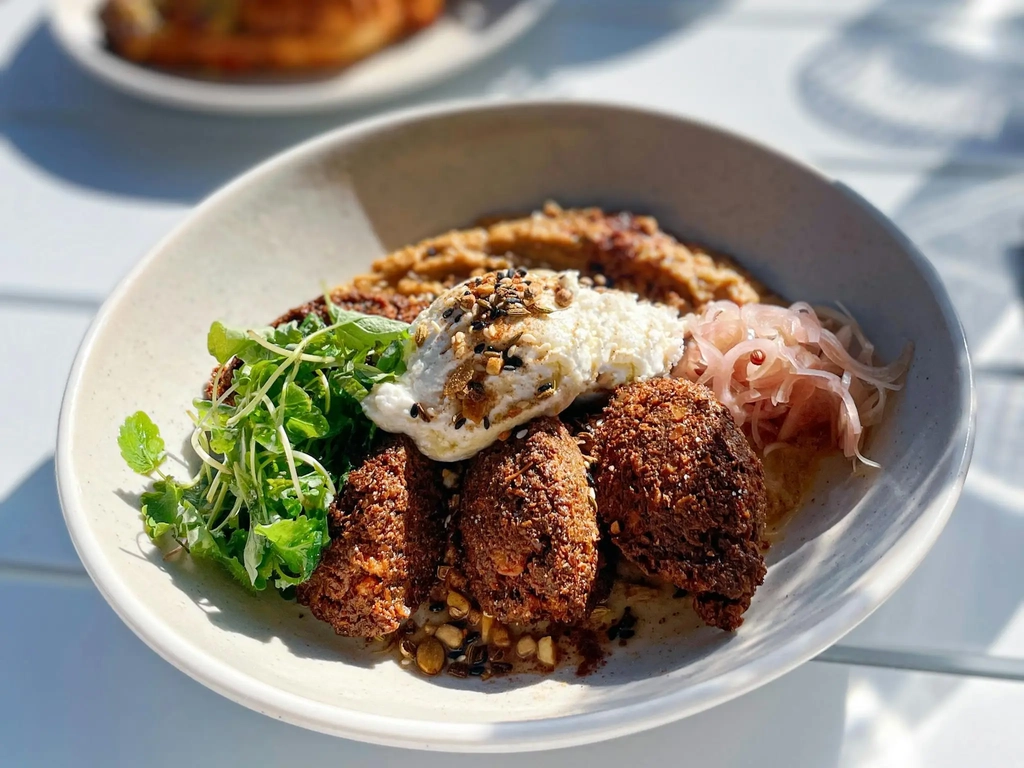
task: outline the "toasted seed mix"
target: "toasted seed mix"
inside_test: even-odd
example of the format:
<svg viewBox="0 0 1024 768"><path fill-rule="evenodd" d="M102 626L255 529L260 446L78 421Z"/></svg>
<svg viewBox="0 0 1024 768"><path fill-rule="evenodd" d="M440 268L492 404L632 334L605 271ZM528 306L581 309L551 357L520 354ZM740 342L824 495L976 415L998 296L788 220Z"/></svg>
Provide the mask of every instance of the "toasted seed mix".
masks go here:
<svg viewBox="0 0 1024 768"><path fill-rule="evenodd" d="M462 647L466 634L465 630L449 624L444 624L437 628L435 632L434 637L450 649L457 649Z"/></svg>
<svg viewBox="0 0 1024 768"><path fill-rule="evenodd" d="M537 653L537 643L531 635L523 635L518 641L516 645L516 655L521 659L526 660L531 658Z"/></svg>
<svg viewBox="0 0 1024 768"><path fill-rule="evenodd" d="M399 647L401 655L406 658L411 658L415 657L417 650L416 644L410 639L406 638L400 642Z"/></svg>
<svg viewBox="0 0 1024 768"><path fill-rule="evenodd" d="M441 643L435 638L427 638L418 647L416 653L416 661L417 665L422 672L429 676L434 676L440 673L444 667L445 663L445 650Z"/></svg>
<svg viewBox="0 0 1024 768"><path fill-rule="evenodd" d="M492 628L490 642L499 648L507 648L511 646L512 642L511 634L506 626L499 624L495 624Z"/></svg>
<svg viewBox="0 0 1024 768"><path fill-rule="evenodd" d="M540 662L546 666L553 668L557 665L558 657L557 648L551 636L545 636L540 639L537 644L537 657Z"/></svg>
<svg viewBox="0 0 1024 768"><path fill-rule="evenodd" d="M456 619L461 619L466 617L472 608L471 604L467 598L459 593L454 591L450 591L447 596L447 603L450 615Z"/></svg>

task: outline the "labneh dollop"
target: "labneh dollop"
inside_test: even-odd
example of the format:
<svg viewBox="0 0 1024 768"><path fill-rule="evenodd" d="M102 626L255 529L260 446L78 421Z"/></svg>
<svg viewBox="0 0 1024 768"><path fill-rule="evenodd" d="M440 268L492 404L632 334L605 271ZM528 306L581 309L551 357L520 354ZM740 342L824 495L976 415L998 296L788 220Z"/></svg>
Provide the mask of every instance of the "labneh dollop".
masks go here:
<svg viewBox="0 0 1024 768"><path fill-rule="evenodd" d="M443 293L412 324L406 371L397 381L376 386L362 402L366 415L385 431L409 435L423 454L438 461L458 461L474 455L506 433L539 416L559 414L579 396L611 390L628 382L667 375L684 354L684 323L671 308L640 301L635 294L581 284L578 273L519 269L491 273L466 281Z"/></svg>

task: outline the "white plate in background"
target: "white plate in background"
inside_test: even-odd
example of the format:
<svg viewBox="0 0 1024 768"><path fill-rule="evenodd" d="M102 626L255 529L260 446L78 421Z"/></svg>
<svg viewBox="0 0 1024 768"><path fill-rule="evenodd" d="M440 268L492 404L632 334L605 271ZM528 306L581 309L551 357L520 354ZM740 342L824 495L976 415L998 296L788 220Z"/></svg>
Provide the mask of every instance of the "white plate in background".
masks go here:
<svg viewBox="0 0 1024 768"><path fill-rule="evenodd" d="M517 39L539 21L555 0L449 0L448 9L435 24L333 75L319 75L306 80L292 79L286 82L266 82L201 79L146 67L121 58L106 48L99 12L105 0L51 0L50 21L55 37L70 56L86 70L107 83L134 96L175 107L215 113L256 114L307 112L358 106L405 94L435 83L468 68Z"/></svg>

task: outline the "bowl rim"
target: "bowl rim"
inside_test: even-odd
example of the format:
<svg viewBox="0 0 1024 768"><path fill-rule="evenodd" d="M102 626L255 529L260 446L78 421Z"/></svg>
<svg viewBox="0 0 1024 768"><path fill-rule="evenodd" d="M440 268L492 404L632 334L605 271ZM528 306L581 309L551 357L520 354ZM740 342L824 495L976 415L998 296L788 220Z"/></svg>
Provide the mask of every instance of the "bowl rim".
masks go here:
<svg viewBox="0 0 1024 768"><path fill-rule="evenodd" d="M100 81L136 98L168 107L190 111L239 116L256 115L312 114L326 111L356 109L408 95L420 89L431 87L464 73L506 48L534 28L553 7L557 0L526 0L513 18L502 23L485 46L473 50L469 55L433 69L428 69L387 87L349 94L332 92L330 86L345 76L346 68L322 81L303 81L279 84L266 84L208 81L144 66L118 57L101 45L84 44L69 28L67 18L81 15L64 0L49 0L46 11L47 24L62 50L85 71Z"/></svg>
<svg viewBox="0 0 1024 768"><path fill-rule="evenodd" d="M455 751L523 751L572 746L608 739L662 725L722 703L772 681L828 648L870 615L905 581L932 547L951 514L964 483L973 448L976 403L970 357L962 324L934 267L887 217L854 193L844 189L898 239L934 295L956 345L961 416L951 440L951 470L929 500L919 535L902 537L860 578L859 587L840 597L834 611L809 631L715 679L605 711L534 720L488 723L466 723L409 719L361 712L304 698L258 681L205 654L162 627L153 610L133 594L108 563L81 511L70 432L81 399L79 382L96 341L105 331L112 309L128 295L137 279L193 222L254 181L333 145L351 143L385 129L463 114L532 110L588 110L675 121L720 134L765 152L829 183L833 180L812 167L735 132L671 112L597 100L525 99L496 102L463 100L396 111L338 128L277 154L229 182L198 205L130 270L102 305L80 345L64 394L58 426L56 470L59 495L68 531L87 572L116 614L154 651L193 678L238 703L272 717L321 732L383 745ZM870 576L871 589L863 588Z"/></svg>

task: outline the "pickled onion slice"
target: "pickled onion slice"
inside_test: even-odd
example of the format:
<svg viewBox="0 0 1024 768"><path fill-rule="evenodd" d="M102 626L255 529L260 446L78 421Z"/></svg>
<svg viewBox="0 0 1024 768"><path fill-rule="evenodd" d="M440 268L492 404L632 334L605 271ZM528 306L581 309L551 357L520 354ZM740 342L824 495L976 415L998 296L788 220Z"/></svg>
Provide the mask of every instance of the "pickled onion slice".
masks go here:
<svg viewBox="0 0 1024 768"><path fill-rule="evenodd" d="M732 414L737 424L746 430L756 448L764 453L806 435L828 431L832 444L850 458L870 466L879 466L862 455L860 449L865 429L881 422L888 392L899 390L912 358L913 346L908 343L897 360L888 365L875 365L874 347L846 309L816 308L802 301L787 307L759 304L738 305L727 300L709 303L702 313L686 316L686 352L671 374L708 386Z"/></svg>

